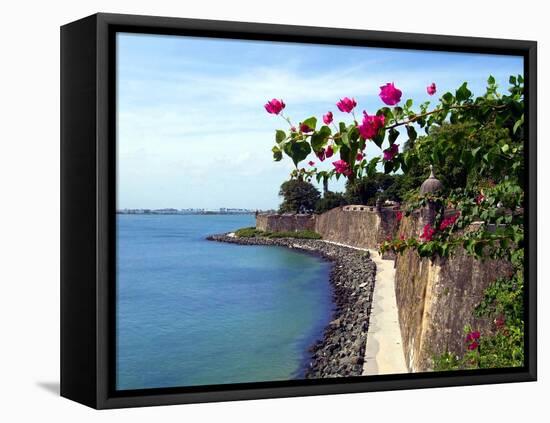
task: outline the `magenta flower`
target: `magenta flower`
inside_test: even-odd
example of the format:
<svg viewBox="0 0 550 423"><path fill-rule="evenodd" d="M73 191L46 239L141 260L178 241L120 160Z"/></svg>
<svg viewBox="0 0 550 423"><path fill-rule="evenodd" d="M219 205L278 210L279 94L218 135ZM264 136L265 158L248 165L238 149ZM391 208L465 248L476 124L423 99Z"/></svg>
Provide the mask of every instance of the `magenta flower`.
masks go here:
<svg viewBox="0 0 550 423"><path fill-rule="evenodd" d="M398 222L402 220L403 216L403 212L401 211L397 211L396 214L396 218Z"/></svg>
<svg viewBox="0 0 550 423"><path fill-rule="evenodd" d="M398 154L399 148L398 150L399 145L397 144L392 144L389 148L383 151L383 159L386 161L390 161Z"/></svg>
<svg viewBox="0 0 550 423"><path fill-rule="evenodd" d="M459 218L460 212L452 216L450 216L444 219L443 220L440 225L440 230L444 230L449 227L453 225L458 219Z"/></svg>
<svg viewBox="0 0 550 423"><path fill-rule="evenodd" d="M497 328L498 329L502 329L505 325L505 320L503 316L498 316L500 317L495 318L494 322Z"/></svg>
<svg viewBox="0 0 550 423"><path fill-rule="evenodd" d="M296 132L297 131L295 126L291 126L291 132Z"/></svg>
<svg viewBox="0 0 550 423"><path fill-rule="evenodd" d="M477 349L479 346L478 342L475 342L475 341L470 344L469 344L467 348L472 351L473 350Z"/></svg>
<svg viewBox="0 0 550 423"><path fill-rule="evenodd" d="M300 123L300 131L304 133L308 133L313 131L314 130L307 125L308 124Z"/></svg>
<svg viewBox="0 0 550 423"><path fill-rule="evenodd" d="M475 202L479 205L484 201L485 197L484 195L480 193L475 199Z"/></svg>
<svg viewBox="0 0 550 423"><path fill-rule="evenodd" d="M323 148L318 152L317 151L316 155L321 162L325 160L325 149Z"/></svg>
<svg viewBox="0 0 550 423"><path fill-rule="evenodd" d="M435 83L431 83L426 89L428 94L431 96L435 94L437 90L436 88L436 84Z"/></svg>
<svg viewBox="0 0 550 423"><path fill-rule="evenodd" d="M327 112L327 113L323 115L323 122L327 125L328 125L333 122L333 113L330 111Z"/></svg>
<svg viewBox="0 0 550 423"><path fill-rule="evenodd" d="M272 100L267 102L264 106L267 112L271 114L275 114L278 115L285 107L286 106L282 99L280 100L276 99L272 99Z"/></svg>
<svg viewBox="0 0 550 423"><path fill-rule="evenodd" d="M338 109L342 112L350 113L354 109L357 104L355 100L356 99L345 97L342 99L340 99L340 101L336 103Z"/></svg>
<svg viewBox="0 0 550 423"><path fill-rule="evenodd" d="M331 158L334 153L333 149L331 145L329 145L326 150L325 154L326 158Z"/></svg>
<svg viewBox="0 0 550 423"><path fill-rule="evenodd" d="M426 224L423 229L423 233L420 235L420 239L427 242L432 240L434 233L435 235L435 230L430 224Z"/></svg>
<svg viewBox="0 0 550 423"><path fill-rule="evenodd" d="M364 155L360 152L358 153L357 154L356 159L357 161L361 161L363 159Z"/></svg>
<svg viewBox="0 0 550 423"><path fill-rule="evenodd" d="M358 126L359 134L365 139L371 139L375 137L378 133L380 129L384 126L385 120L384 115L370 115L365 111L363 112L364 116L363 119L362 124Z"/></svg>
<svg viewBox="0 0 550 423"><path fill-rule="evenodd" d="M335 168L336 173L340 174L344 174L345 176L349 176L353 173L349 167L348 163L343 160L339 160L332 163Z"/></svg>
<svg viewBox="0 0 550 423"><path fill-rule="evenodd" d="M396 105L401 100L402 91L396 88L393 82L387 84L380 87L380 92L379 96L384 103L391 106Z"/></svg>
<svg viewBox="0 0 550 423"><path fill-rule="evenodd" d="M478 331L472 331L468 333L466 337L466 342L470 342L479 340L480 336L480 332Z"/></svg>
<svg viewBox="0 0 550 423"><path fill-rule="evenodd" d="M315 164L315 162L311 161L308 162L309 166L314 166Z"/></svg>

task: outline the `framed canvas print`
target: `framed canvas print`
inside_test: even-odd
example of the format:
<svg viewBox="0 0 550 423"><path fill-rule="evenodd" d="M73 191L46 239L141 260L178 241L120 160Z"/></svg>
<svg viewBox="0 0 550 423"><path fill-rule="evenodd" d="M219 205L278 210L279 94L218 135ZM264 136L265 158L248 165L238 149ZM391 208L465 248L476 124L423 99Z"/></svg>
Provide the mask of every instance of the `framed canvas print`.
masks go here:
<svg viewBox="0 0 550 423"><path fill-rule="evenodd" d="M536 42L106 14L97 14L61 27L61 395L92 407L106 408L525 381L536 380Z"/></svg>

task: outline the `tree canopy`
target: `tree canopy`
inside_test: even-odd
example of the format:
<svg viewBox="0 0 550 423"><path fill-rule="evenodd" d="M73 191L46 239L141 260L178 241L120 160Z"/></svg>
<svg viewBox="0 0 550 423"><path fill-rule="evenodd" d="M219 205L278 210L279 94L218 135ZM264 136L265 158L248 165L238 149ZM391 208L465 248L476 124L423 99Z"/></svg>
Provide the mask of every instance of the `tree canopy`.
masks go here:
<svg viewBox="0 0 550 423"><path fill-rule="evenodd" d="M280 188L279 195L283 197L283 201L280 205L279 210L280 213L308 213L314 211L317 202L320 198L320 192L309 182L299 179L293 179L283 183Z"/></svg>

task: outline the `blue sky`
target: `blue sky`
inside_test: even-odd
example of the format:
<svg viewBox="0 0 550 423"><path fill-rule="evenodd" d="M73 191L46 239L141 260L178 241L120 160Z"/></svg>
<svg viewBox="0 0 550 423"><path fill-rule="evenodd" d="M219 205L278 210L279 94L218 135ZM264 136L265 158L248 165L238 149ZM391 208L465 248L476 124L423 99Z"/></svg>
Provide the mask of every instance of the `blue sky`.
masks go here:
<svg viewBox="0 0 550 423"><path fill-rule="evenodd" d="M236 207L255 209L276 208L280 202L278 189L293 167L289 158L274 163L271 152L275 128L287 129L287 124L279 117L267 114L263 106L268 99L282 98L286 104L285 112L295 123L315 114L319 118L328 110L334 111L335 120L351 118L337 110L335 103L344 96L356 97L358 117L364 109L372 113L383 105L378 96L380 85L393 81L403 92L403 99L412 98L416 104L430 99L425 87L433 81L439 90L432 100L449 90L454 90L466 80L474 94L482 94L487 77L492 74L505 89L509 75L523 73L522 57L315 45L132 34L117 34L117 102L118 208L203 208ZM367 148L368 159L380 152L374 145ZM324 162L319 168L332 168L331 159ZM331 185L332 190L342 190L340 183Z"/></svg>

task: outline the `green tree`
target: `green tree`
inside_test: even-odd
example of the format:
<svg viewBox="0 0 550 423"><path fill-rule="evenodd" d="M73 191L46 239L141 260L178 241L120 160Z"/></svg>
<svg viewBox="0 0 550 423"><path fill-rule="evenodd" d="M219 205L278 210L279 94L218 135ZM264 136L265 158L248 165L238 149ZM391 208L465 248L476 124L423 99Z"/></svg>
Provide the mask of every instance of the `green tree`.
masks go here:
<svg viewBox="0 0 550 423"><path fill-rule="evenodd" d="M346 183L345 197L348 204L353 204L374 205L377 199L400 201L399 190L398 176L381 173L376 173L371 176L365 176L360 179L354 181L350 180Z"/></svg>
<svg viewBox="0 0 550 423"><path fill-rule="evenodd" d="M293 179L283 183L280 188L279 195L283 197L283 201L279 208L279 213L311 213L315 208L316 204L320 198L320 192L309 182L299 179Z"/></svg>
<svg viewBox="0 0 550 423"><path fill-rule="evenodd" d="M489 122L481 127L474 122L468 122L446 123L431 128L428 135L419 137L413 141L409 140L405 143L403 152L414 158L414 165L410 165L405 173L401 174L399 196L406 198L407 194L416 193L421 184L429 176L429 167L433 164L436 177L442 182L445 194L459 188L474 188L503 178L509 169L503 168L498 172L484 173L479 171L479 166L465 166L464 162L469 156L470 152L475 151L481 146L485 149L492 148L500 142L508 145L511 141L508 129L496 126L495 122Z"/></svg>
<svg viewBox="0 0 550 423"><path fill-rule="evenodd" d="M334 208L342 206L348 204L344 195L345 194L330 191L326 191L323 197L317 202L315 210L316 213L323 213Z"/></svg>

